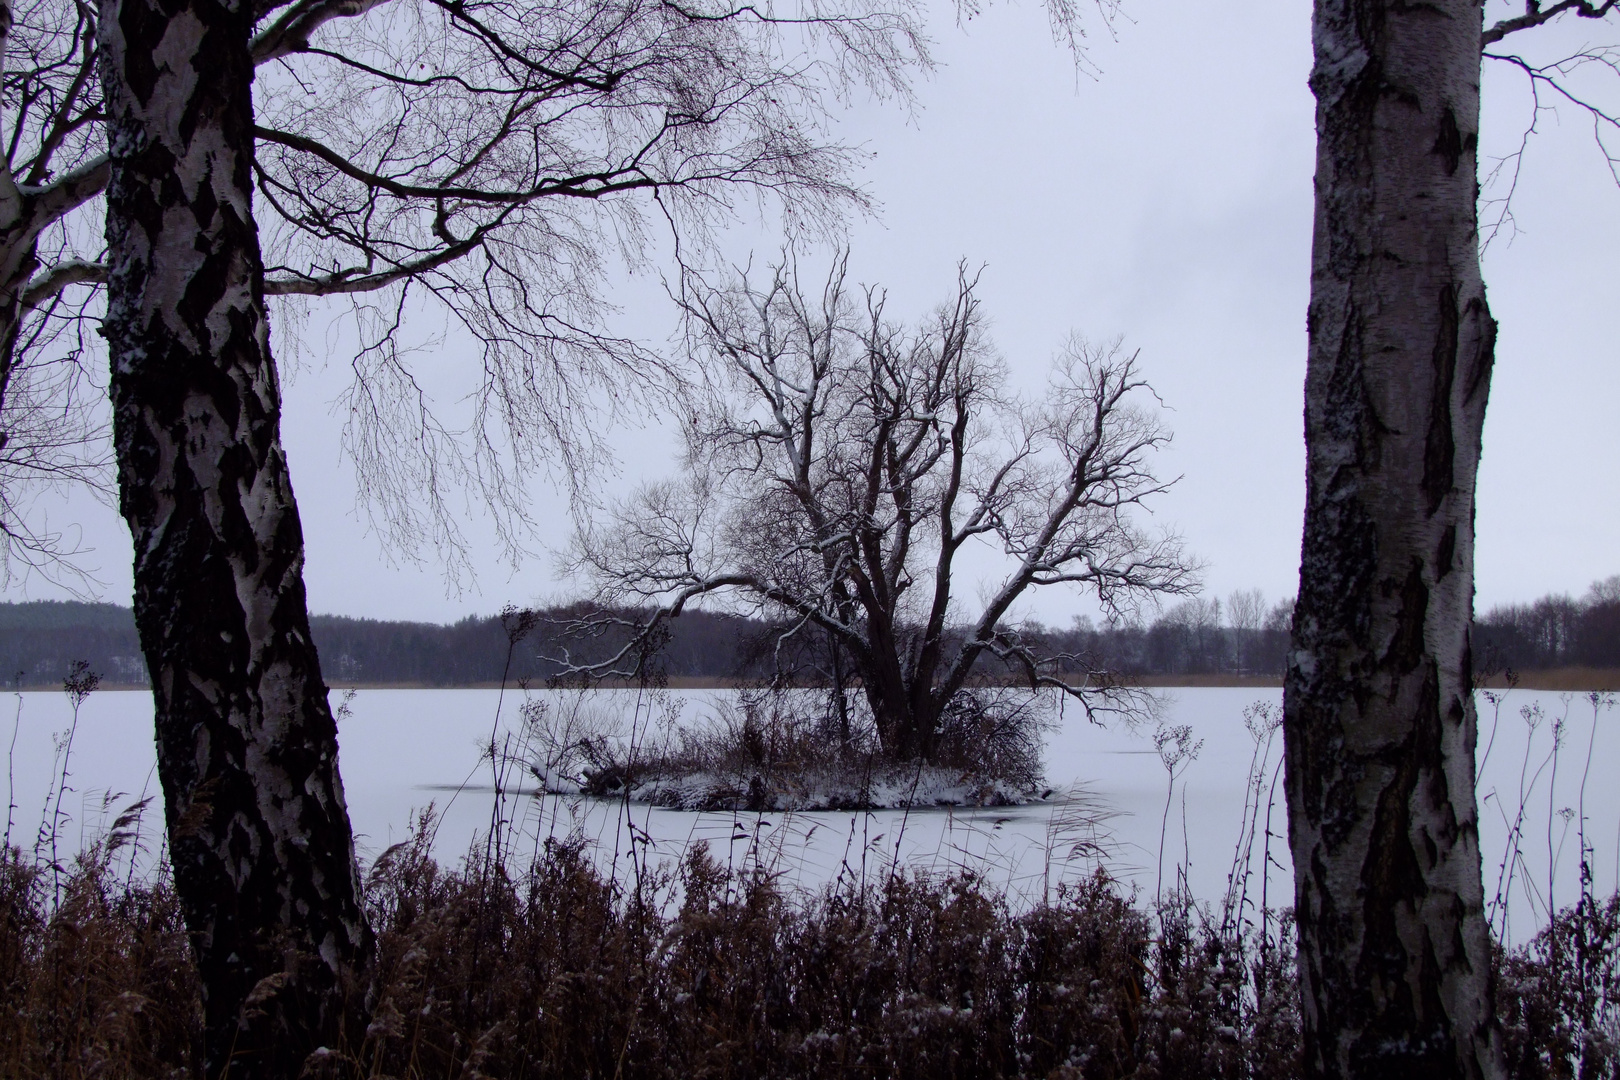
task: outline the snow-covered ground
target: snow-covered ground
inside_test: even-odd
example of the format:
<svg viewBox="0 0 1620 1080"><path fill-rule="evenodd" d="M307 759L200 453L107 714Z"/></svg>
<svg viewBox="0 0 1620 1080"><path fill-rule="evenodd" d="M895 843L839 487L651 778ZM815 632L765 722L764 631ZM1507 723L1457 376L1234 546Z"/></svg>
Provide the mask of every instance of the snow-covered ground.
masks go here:
<svg viewBox="0 0 1620 1080"><path fill-rule="evenodd" d="M1167 723L1188 726L1202 751L1180 771L1167 809L1167 772L1148 730L1099 729L1071 711L1049 739L1047 777L1058 793L1049 802L1021 807L864 812L691 813L616 802L518 794L506 804L519 848L578 830L594 841L600 861L627 874L633 865L675 859L699 838L721 859L764 862L792 883L814 888L843 874L880 875L896 862L932 870L969 867L1028 897L1096 866L1100 851L1109 871L1149 894L1182 871L1196 895L1214 901L1223 895L1244 819L1246 783L1257 748L1244 721L1244 707L1261 700L1280 710L1280 690L1196 688L1168 691ZM1525 806L1512 888L1513 936L1529 931L1551 885L1555 904L1571 903L1578 887L1581 790L1596 885L1604 893L1620 885L1620 708L1595 712L1586 696L1520 691L1481 704L1482 834L1487 898L1495 894L1513 824ZM495 725L497 692L480 690L373 690L356 693L340 726L341 764L351 815L366 859L407 837L415 812L432 801L441 815L434 846L442 859L458 857L491 824L494 786L486 749ZM61 847L76 848L132 800L153 795L142 840L155 857L161 819L147 693L102 691L85 701L72 744ZM13 843L32 848L73 712L61 693L26 693L0 703L0 744L7 745ZM560 695L547 698L547 716L618 730L699 720L723 691L686 692L656 704L627 691L595 691L583 702ZM1270 811L1272 861L1266 895L1273 905L1287 904L1291 887L1280 779ZM1281 751L1280 733L1267 749L1250 893L1259 896L1267 804ZM502 733L516 729L523 695L507 692L499 725ZM506 785L533 788L533 779L513 773ZM1553 759L1553 726L1562 717L1560 751ZM1533 728L1520 711L1536 708L1542 717Z"/></svg>

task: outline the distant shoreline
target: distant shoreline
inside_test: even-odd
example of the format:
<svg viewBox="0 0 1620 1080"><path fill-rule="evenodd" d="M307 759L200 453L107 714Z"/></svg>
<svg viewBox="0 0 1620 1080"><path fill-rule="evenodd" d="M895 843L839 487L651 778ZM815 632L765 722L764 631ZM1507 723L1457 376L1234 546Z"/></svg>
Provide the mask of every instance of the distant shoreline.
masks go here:
<svg viewBox="0 0 1620 1080"><path fill-rule="evenodd" d="M1533 671L1516 672L1518 689L1559 692L1581 692L1620 690L1620 668L1566 667ZM1282 684L1281 676L1243 676L1216 674L1212 675L1148 675L1125 678L1126 684L1153 688L1254 687L1280 688ZM1496 674L1483 679L1481 689L1506 690L1509 685L1504 675Z"/></svg>
<svg viewBox="0 0 1620 1080"><path fill-rule="evenodd" d="M1517 689L1553 692L1585 692L1620 690L1620 668L1567 667L1547 670L1518 672ZM1145 675L1125 677L1123 685L1159 689L1194 688L1281 688L1282 678L1275 676L1208 674L1204 675ZM424 682L363 682L335 680L329 683L331 690L498 690L501 683L492 681L451 684L432 684ZM746 680L700 676L676 676L668 679L667 686L673 690L703 690L736 689L751 684ZM103 683L97 691L147 691L149 686L133 683ZM39 683L10 688L31 692L60 690L59 684ZM1497 690L1508 688L1505 676L1498 674L1484 680L1483 688ZM602 688L618 689L633 688L633 684L605 683ZM517 689L517 683L508 683L508 689Z"/></svg>

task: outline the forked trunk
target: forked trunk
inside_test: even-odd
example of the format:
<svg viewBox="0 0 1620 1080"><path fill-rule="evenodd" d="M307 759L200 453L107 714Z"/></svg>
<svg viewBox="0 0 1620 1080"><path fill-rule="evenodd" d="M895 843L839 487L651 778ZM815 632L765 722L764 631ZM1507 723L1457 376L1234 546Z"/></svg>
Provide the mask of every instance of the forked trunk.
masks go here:
<svg viewBox="0 0 1620 1080"><path fill-rule="evenodd" d="M1391 1079L1499 1076L1474 786L1475 719L1468 634L1473 593L1474 491L1495 334L1479 271L1476 223L1476 143L1482 9L1478 0L1443 0L1415 6L1394 0L1316 0L1314 75L1319 141L1306 403L1307 499L1300 587L1285 692L1290 837L1295 869L1307 1076Z"/></svg>
<svg viewBox="0 0 1620 1080"><path fill-rule="evenodd" d="M863 686L884 756L893 761L902 762L932 759L936 748L937 711L928 707L931 699L924 695L924 701L920 706L905 681L899 677L884 678L863 672Z"/></svg>
<svg viewBox="0 0 1620 1080"><path fill-rule="evenodd" d="M868 706L872 713L873 722L883 756L895 760L902 760L902 741L906 738L908 725L903 710L894 705L891 698L875 680L868 677L862 681Z"/></svg>
<svg viewBox="0 0 1620 1080"><path fill-rule="evenodd" d="M937 735L934 721L928 716L908 710L903 719L897 726L894 740L895 750L894 756L898 761L912 762L917 761L932 762L936 751Z"/></svg>
<svg viewBox="0 0 1620 1080"><path fill-rule="evenodd" d="M108 340L121 506L134 538L135 615L153 686L159 764L174 874L204 984L207 1077L295 1077L314 1049L344 1050L344 997L368 952L368 930L360 907L352 838L337 768L336 730L307 624L301 530L279 435L280 402L263 307L260 254L251 209L252 69L247 48L253 5L191 0L104 0L100 23L113 171L108 192Z"/></svg>

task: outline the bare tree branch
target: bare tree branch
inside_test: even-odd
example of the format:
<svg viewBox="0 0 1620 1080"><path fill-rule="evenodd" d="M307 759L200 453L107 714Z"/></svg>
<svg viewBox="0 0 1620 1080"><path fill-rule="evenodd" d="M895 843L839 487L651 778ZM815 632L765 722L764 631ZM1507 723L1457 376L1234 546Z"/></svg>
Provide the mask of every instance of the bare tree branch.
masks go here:
<svg viewBox="0 0 1620 1080"><path fill-rule="evenodd" d="M250 52L257 66L309 49L311 35L333 19L363 16L389 0L301 0L256 35L250 44Z"/></svg>
<svg viewBox="0 0 1620 1080"><path fill-rule="evenodd" d="M1557 113L1560 102L1585 114L1592 126L1593 140L1616 184L1620 186L1620 155L1607 141L1620 133L1620 108L1603 105L1594 95L1601 88L1588 85L1585 91L1576 88L1575 79L1582 71L1594 71L1614 80L1609 90L1620 84L1620 47L1589 47L1548 62L1533 62L1522 55L1485 51L1482 57L1508 65L1525 77L1531 109L1530 117L1519 138L1518 147L1495 162L1481 185L1481 205L1486 219L1482 224L1482 249L1489 246L1502 231L1515 228L1512 207L1530 140L1538 131L1542 113ZM1544 100L1544 92L1552 98L1552 104ZM1601 9L1606 12L1611 5L1605 4Z"/></svg>
<svg viewBox="0 0 1620 1080"><path fill-rule="evenodd" d="M106 269L103 264L77 260L69 260L55 265L47 272L31 281L23 292L20 301L23 307L32 309L60 293L64 289L77 284L100 284L105 282Z"/></svg>
<svg viewBox="0 0 1620 1080"><path fill-rule="evenodd" d="M1604 0L1599 4L1594 4L1587 0L1559 0L1545 9L1539 0L1525 0L1524 14L1499 21L1484 31L1482 38L1482 48L1488 48L1511 34L1543 25L1571 11L1582 18L1598 20L1603 19L1615 9L1617 0Z"/></svg>

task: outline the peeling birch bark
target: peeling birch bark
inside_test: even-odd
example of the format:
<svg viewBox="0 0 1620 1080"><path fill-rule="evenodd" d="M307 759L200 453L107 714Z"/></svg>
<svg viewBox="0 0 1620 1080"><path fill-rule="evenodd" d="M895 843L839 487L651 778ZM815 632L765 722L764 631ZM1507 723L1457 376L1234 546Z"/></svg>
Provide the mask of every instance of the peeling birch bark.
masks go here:
<svg viewBox="0 0 1620 1080"><path fill-rule="evenodd" d="M1287 784L1299 930L1307 1076L1318 1077L1494 1077L1500 1075L1473 775L1476 731L1468 631L1473 597L1474 492L1495 338L1478 265L1476 162L1482 8L1480 0L1316 0L1314 26L1318 153L1306 395L1307 497L1300 586L1285 687Z"/></svg>
<svg viewBox="0 0 1620 1080"><path fill-rule="evenodd" d="M343 1039L344 1001L370 948L337 759L336 729L307 622L301 528L279 435L280 401L263 303L261 258L251 205L252 113L251 6L200 0L104 0L100 24L112 170L108 189L108 340L121 507L134 539L135 615L154 690L158 755L175 877L205 988L207 1076L296 1077L310 1051Z"/></svg>

